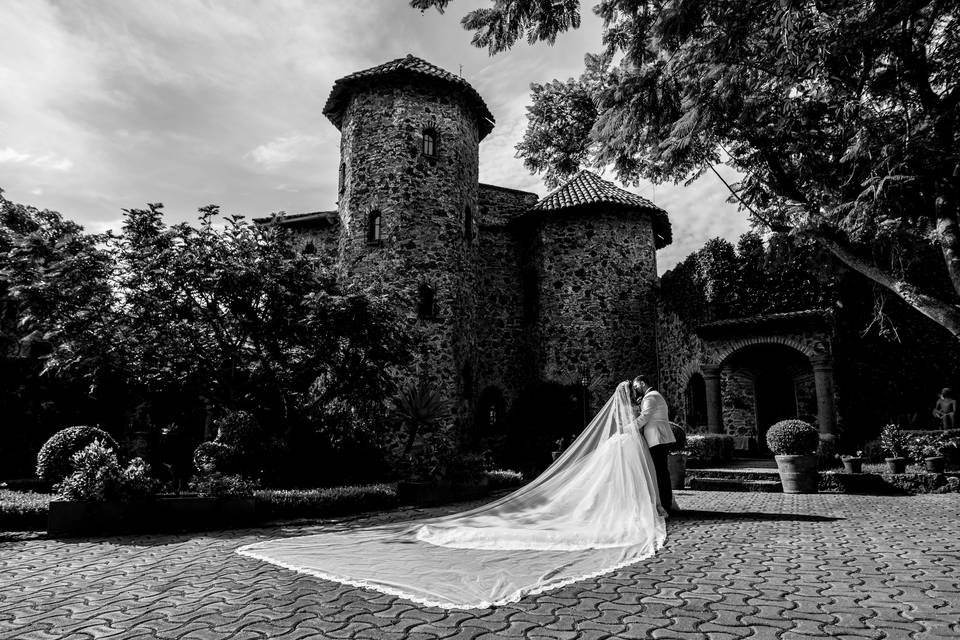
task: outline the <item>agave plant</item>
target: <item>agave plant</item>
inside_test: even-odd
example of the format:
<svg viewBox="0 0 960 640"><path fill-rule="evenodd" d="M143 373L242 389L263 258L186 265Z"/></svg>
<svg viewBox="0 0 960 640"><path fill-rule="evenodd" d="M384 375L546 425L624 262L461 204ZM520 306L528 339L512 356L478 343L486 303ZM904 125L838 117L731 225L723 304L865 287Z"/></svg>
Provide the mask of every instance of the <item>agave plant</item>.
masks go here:
<svg viewBox="0 0 960 640"><path fill-rule="evenodd" d="M407 437L403 451L404 455L408 455L412 449L415 439L422 429L431 426L450 415L450 404L445 401L437 390L421 382L422 383L410 383L403 387L395 400L394 413L407 425Z"/></svg>

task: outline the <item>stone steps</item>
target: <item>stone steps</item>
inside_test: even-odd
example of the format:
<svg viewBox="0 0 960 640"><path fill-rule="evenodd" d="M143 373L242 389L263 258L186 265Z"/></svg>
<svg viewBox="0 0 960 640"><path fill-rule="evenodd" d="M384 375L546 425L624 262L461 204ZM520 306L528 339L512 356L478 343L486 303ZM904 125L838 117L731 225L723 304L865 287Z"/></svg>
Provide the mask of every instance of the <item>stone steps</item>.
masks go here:
<svg viewBox="0 0 960 640"><path fill-rule="evenodd" d="M688 486L690 490L747 492L756 492L775 493L782 492L782 485L780 480L718 477L693 477L688 479Z"/></svg>

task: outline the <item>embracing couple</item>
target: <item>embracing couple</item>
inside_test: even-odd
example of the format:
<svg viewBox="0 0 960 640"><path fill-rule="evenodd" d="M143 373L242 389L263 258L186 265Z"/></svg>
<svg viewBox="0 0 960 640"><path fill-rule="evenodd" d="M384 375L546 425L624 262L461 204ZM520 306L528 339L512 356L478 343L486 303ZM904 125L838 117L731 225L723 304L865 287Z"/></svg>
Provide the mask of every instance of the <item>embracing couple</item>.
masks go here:
<svg viewBox="0 0 960 640"><path fill-rule="evenodd" d="M582 579L606 573L650 557L662 548L667 534L665 515L674 510L667 464L667 448L674 441L664 398L652 388L650 379L642 375L619 384L605 404L569 447L537 478L508 495L475 508L438 517L265 541L237 549L241 554L321 578L396 595L420 604L449 608L476 608L500 605Z"/></svg>

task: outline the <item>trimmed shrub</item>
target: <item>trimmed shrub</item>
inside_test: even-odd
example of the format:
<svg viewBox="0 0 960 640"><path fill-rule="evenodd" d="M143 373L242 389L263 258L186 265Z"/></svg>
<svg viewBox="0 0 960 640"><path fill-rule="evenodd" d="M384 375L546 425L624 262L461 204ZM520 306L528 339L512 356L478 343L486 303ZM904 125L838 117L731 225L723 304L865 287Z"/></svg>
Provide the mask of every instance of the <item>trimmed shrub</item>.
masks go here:
<svg viewBox="0 0 960 640"><path fill-rule="evenodd" d="M261 490L254 492L258 502L257 511L262 510L265 517L272 519L287 519L338 516L360 512L393 508L398 505L395 486L387 484L363 485L300 490Z"/></svg>
<svg viewBox="0 0 960 640"><path fill-rule="evenodd" d="M41 530L46 528L49 503L56 496L48 493L22 492L0 488L0 530L7 531Z"/></svg>
<svg viewBox="0 0 960 640"><path fill-rule="evenodd" d="M156 494L159 488L159 482L150 475L150 466L141 458L137 457L131 460L127 467L121 474L121 497L125 500L140 500L148 498Z"/></svg>
<svg viewBox="0 0 960 640"><path fill-rule="evenodd" d="M686 448L688 455L687 464L692 467L702 466L729 461L733 457L734 445L734 438L726 434L696 434L686 437Z"/></svg>
<svg viewBox="0 0 960 640"><path fill-rule="evenodd" d="M235 466L236 453L233 447L217 441L207 441L198 445L194 452L193 459L194 466L200 474L222 473L229 473L233 471Z"/></svg>
<svg viewBox="0 0 960 640"><path fill-rule="evenodd" d="M72 458L75 454L83 450L97 439L114 451L119 451L119 447L115 440L106 432L96 427L80 425L65 428L51 436L41 448L37 457L36 473L39 478L52 484L59 483L73 471Z"/></svg>
<svg viewBox="0 0 960 640"><path fill-rule="evenodd" d="M190 483L189 487L199 495L213 497L232 496L243 497L252 496L258 487L257 483L240 475L227 475L217 472L203 474L203 475L195 477Z"/></svg>
<svg viewBox="0 0 960 640"><path fill-rule="evenodd" d="M776 423L767 430L766 439L767 445L771 452L777 455L809 455L817 452L820 440L817 430L811 425L800 420L788 419Z"/></svg>
<svg viewBox="0 0 960 640"><path fill-rule="evenodd" d="M494 490L519 486L523 484L523 475L516 471L496 469L487 471L485 473L489 487Z"/></svg>
<svg viewBox="0 0 960 640"><path fill-rule="evenodd" d="M676 451L682 451L686 449L687 439L685 430L680 424L672 422L671 421L670 426L676 441L671 447L671 450Z"/></svg>
<svg viewBox="0 0 960 640"><path fill-rule="evenodd" d="M115 451L103 441L97 439L72 457L73 472L55 487L64 500L83 501L103 501L119 498L122 474Z"/></svg>

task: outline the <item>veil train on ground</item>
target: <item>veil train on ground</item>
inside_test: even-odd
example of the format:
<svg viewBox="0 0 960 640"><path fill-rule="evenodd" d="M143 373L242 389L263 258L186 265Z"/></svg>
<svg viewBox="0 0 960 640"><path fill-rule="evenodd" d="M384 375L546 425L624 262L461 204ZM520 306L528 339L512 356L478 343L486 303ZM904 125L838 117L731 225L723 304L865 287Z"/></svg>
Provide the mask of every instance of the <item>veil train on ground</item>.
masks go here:
<svg viewBox="0 0 960 640"><path fill-rule="evenodd" d="M635 416L629 395L629 383L624 382L567 450L534 481L495 501L472 510L441 517L353 530L264 541L239 548L237 553L325 579L395 595L420 604L445 608L484 608L516 601L523 597L603 574L651 556L662 547L666 536L665 522L658 510L656 480L648 447L633 423Z"/></svg>

